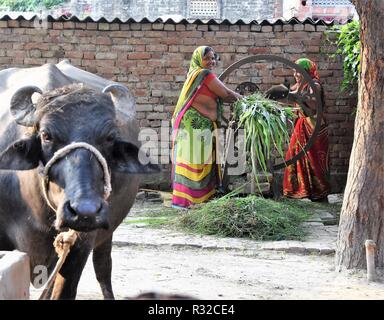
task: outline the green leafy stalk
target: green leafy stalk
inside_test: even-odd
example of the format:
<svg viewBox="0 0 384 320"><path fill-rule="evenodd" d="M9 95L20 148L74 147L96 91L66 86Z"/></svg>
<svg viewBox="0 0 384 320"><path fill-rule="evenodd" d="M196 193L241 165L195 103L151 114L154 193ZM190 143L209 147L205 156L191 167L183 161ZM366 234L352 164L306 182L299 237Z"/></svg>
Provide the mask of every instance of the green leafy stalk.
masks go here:
<svg viewBox="0 0 384 320"><path fill-rule="evenodd" d="M289 143L290 135L288 128L292 125L295 115L290 107L283 107L280 103L266 98L264 94L258 92L237 101L234 105L234 116L237 121L239 126L244 128L245 138L245 144L246 152L250 155L250 159L252 167L252 172L259 190L260 190L257 175L257 165L264 174L268 174L268 164L274 149L282 157L284 157L284 146Z"/></svg>

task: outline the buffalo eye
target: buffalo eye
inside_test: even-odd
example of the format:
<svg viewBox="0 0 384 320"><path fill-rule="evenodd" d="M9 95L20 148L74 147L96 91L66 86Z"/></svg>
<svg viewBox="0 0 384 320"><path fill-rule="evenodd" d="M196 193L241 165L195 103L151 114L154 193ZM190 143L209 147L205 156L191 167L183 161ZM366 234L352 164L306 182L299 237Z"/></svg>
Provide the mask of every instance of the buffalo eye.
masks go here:
<svg viewBox="0 0 384 320"><path fill-rule="evenodd" d="M40 136L42 141L46 143L51 142L52 140L52 136L46 131L41 131Z"/></svg>
<svg viewBox="0 0 384 320"><path fill-rule="evenodd" d="M114 133L109 134L106 138L106 142L110 143L114 142L116 138L116 134Z"/></svg>

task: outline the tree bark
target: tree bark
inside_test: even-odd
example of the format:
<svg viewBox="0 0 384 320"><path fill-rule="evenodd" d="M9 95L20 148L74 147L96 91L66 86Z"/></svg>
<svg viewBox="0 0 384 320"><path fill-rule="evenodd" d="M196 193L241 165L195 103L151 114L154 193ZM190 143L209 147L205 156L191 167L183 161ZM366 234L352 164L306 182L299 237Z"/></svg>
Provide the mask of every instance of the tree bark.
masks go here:
<svg viewBox="0 0 384 320"><path fill-rule="evenodd" d="M377 267L384 267L384 31L384 0L352 0L360 17L361 28L360 33L361 47L361 72L359 86L359 99L355 123L354 138L347 181L341 213L338 234L336 254L336 269L366 269L366 261L364 244L366 239L371 239L376 243L375 262Z"/></svg>

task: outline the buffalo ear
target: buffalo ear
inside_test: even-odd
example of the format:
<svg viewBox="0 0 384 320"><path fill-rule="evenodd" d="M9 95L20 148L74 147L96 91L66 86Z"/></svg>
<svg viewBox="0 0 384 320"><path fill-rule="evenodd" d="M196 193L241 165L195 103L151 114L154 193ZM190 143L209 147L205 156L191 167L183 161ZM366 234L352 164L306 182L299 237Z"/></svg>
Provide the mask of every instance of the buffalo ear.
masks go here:
<svg viewBox="0 0 384 320"><path fill-rule="evenodd" d="M126 173L142 173L146 174L153 173L160 173L160 168L158 165L150 163L144 154L135 145L128 142L118 140L114 142L113 151L113 156L111 162L111 168L116 171Z"/></svg>
<svg viewBox="0 0 384 320"><path fill-rule="evenodd" d="M39 164L39 161L41 157L41 146L40 139L35 135L28 138L18 140L11 145L4 151L0 155L0 169L11 170L28 170L36 168Z"/></svg>

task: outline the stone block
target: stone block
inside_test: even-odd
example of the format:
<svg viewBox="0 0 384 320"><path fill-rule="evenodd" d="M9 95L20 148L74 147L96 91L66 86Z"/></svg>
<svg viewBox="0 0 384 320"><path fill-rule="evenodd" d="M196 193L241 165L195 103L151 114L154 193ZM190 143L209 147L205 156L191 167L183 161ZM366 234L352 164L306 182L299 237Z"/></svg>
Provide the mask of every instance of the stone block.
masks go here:
<svg viewBox="0 0 384 320"><path fill-rule="evenodd" d="M29 300L30 275L30 271L29 258L26 253L15 250L13 251L0 251L0 300Z"/></svg>
<svg viewBox="0 0 384 320"><path fill-rule="evenodd" d="M327 196L328 202L328 203L333 204L342 204L343 200L343 194L331 194Z"/></svg>

